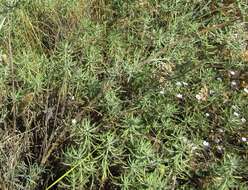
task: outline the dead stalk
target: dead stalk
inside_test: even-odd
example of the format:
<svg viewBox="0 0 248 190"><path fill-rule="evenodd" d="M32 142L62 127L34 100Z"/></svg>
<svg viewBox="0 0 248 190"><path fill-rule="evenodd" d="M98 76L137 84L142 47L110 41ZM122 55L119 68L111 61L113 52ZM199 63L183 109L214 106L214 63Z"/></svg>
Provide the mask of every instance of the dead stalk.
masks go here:
<svg viewBox="0 0 248 190"><path fill-rule="evenodd" d="M12 100L13 106L12 110L13 118L13 126L15 132L16 126L16 107L15 96L14 98L16 90L15 89L15 80L14 71L13 54L11 42L11 30L10 30L9 29L8 36L8 47L9 59L9 63L11 68L11 72L12 88ZM9 18L10 28L11 29L11 20Z"/></svg>

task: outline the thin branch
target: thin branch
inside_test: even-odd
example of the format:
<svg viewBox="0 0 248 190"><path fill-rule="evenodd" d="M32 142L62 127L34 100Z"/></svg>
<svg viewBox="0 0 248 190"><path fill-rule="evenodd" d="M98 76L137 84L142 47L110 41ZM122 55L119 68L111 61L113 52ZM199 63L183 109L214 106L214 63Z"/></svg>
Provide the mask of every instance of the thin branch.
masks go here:
<svg viewBox="0 0 248 190"><path fill-rule="evenodd" d="M211 26L203 29L199 31L199 34L204 34L209 32L212 31L219 29L221 29L238 20L240 18L238 18L228 21L226 21L226 22L214 25Z"/></svg>
<svg viewBox="0 0 248 190"><path fill-rule="evenodd" d="M12 101L13 105L12 109L13 119L13 127L15 131L16 127L16 110L15 93L16 92L15 85L15 81L14 70L13 55L11 39L11 22L9 17L9 21L10 29L8 33L8 47L9 59L9 63L11 68L11 72L12 88Z"/></svg>

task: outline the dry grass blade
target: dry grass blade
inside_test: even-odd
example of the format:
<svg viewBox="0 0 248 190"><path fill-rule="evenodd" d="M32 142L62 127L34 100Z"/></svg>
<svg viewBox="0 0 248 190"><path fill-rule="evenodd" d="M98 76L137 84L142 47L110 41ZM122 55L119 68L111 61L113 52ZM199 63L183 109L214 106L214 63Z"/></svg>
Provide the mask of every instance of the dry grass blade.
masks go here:
<svg viewBox="0 0 248 190"><path fill-rule="evenodd" d="M12 88L12 105L13 121L13 128L15 132L16 128L16 116L17 118L16 111L16 100L15 96L16 92L15 85L15 76L14 69L13 56L12 47L11 36L11 32L9 29L8 36L8 42L9 64L11 68L11 72ZM8 22L9 20L10 29L12 29L11 23L11 19L10 16Z"/></svg>
<svg viewBox="0 0 248 190"><path fill-rule="evenodd" d="M0 23L0 31L1 31L4 25L4 23L6 19L6 17L4 17Z"/></svg>
<svg viewBox="0 0 248 190"><path fill-rule="evenodd" d="M45 151L41 160L41 165L45 165L48 160L48 159L53 152L54 151L64 142L66 138L65 137L67 131L66 127L59 135L54 143L51 143L51 144L48 148L46 152Z"/></svg>

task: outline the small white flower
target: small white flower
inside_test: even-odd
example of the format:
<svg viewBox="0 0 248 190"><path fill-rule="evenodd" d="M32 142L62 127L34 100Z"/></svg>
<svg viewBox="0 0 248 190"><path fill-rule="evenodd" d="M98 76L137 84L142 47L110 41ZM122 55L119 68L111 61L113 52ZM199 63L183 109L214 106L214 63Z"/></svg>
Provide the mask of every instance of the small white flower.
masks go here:
<svg viewBox="0 0 248 190"><path fill-rule="evenodd" d="M217 150L222 151L222 147L221 146L217 146Z"/></svg>
<svg viewBox="0 0 248 190"><path fill-rule="evenodd" d="M232 113L235 115L233 116L239 117L241 115L237 112Z"/></svg>
<svg viewBox="0 0 248 190"><path fill-rule="evenodd" d="M192 151L193 151L197 150L197 146L193 145L192 147Z"/></svg>
<svg viewBox="0 0 248 190"><path fill-rule="evenodd" d="M183 137L182 140L185 144L186 143L188 142L188 139L185 137Z"/></svg>
<svg viewBox="0 0 248 190"><path fill-rule="evenodd" d="M248 94L248 87L246 87L245 89L244 87L244 92Z"/></svg>
<svg viewBox="0 0 248 190"><path fill-rule="evenodd" d="M201 99L202 101L202 96L199 94L198 94L194 97L196 97L196 99L200 101Z"/></svg>
<svg viewBox="0 0 248 190"><path fill-rule="evenodd" d="M186 82L182 82L184 86L188 86L188 83Z"/></svg>
<svg viewBox="0 0 248 190"><path fill-rule="evenodd" d="M218 77L217 78L218 81L222 81L222 78Z"/></svg>
<svg viewBox="0 0 248 190"><path fill-rule="evenodd" d="M71 100L75 100L75 97L73 96L72 95Z"/></svg>
<svg viewBox="0 0 248 190"><path fill-rule="evenodd" d="M235 75L235 71L229 71L231 75Z"/></svg>
<svg viewBox="0 0 248 190"><path fill-rule="evenodd" d="M241 122L244 123L246 122L246 119L245 118L241 118Z"/></svg>
<svg viewBox="0 0 248 190"><path fill-rule="evenodd" d="M203 141L203 146L207 147L211 147L210 146L209 142L205 141Z"/></svg>
<svg viewBox="0 0 248 190"><path fill-rule="evenodd" d="M215 143L218 143L216 144L220 143L220 139L218 137L216 140L215 138Z"/></svg>
<svg viewBox="0 0 248 190"><path fill-rule="evenodd" d="M162 95L166 94L165 93L164 90L161 90L159 93Z"/></svg>
<svg viewBox="0 0 248 190"><path fill-rule="evenodd" d="M241 138L242 142L246 142L247 140L247 138L245 137L243 137Z"/></svg>
<svg viewBox="0 0 248 190"><path fill-rule="evenodd" d="M182 83L178 81L177 83L176 81L176 86L181 87L182 85Z"/></svg>
<svg viewBox="0 0 248 190"><path fill-rule="evenodd" d="M232 81L231 84L232 86L236 86L237 84L237 82L236 81Z"/></svg>
<svg viewBox="0 0 248 190"><path fill-rule="evenodd" d="M181 94L177 94L176 97L180 99L184 98L183 97L183 95Z"/></svg>
<svg viewBox="0 0 248 190"><path fill-rule="evenodd" d="M239 110L239 107L235 105L232 105L231 108L235 110Z"/></svg>
<svg viewBox="0 0 248 190"><path fill-rule="evenodd" d="M220 128L217 130L221 133L225 132L224 131L224 130Z"/></svg>
<svg viewBox="0 0 248 190"><path fill-rule="evenodd" d="M211 115L209 113L205 113L205 116L208 117Z"/></svg>
<svg viewBox="0 0 248 190"><path fill-rule="evenodd" d="M76 119L72 119L72 123L74 126L77 122Z"/></svg>
<svg viewBox="0 0 248 190"><path fill-rule="evenodd" d="M212 95L216 92L213 90L211 90L209 91L210 95Z"/></svg>

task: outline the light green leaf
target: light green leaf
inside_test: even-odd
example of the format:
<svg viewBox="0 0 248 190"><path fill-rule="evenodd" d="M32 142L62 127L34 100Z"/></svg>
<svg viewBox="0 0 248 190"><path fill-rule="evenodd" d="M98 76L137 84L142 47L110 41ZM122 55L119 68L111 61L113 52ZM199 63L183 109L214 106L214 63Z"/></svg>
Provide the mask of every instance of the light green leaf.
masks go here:
<svg viewBox="0 0 248 190"><path fill-rule="evenodd" d="M0 23L0 32L2 28L6 19L6 17L4 17Z"/></svg>

